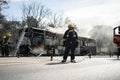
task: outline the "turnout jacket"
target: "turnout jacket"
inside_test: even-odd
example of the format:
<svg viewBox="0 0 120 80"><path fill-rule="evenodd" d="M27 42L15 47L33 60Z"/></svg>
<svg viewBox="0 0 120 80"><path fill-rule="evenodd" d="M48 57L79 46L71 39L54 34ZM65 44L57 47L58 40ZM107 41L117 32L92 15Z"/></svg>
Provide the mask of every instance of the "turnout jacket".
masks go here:
<svg viewBox="0 0 120 80"><path fill-rule="evenodd" d="M3 39L0 43L0 46L3 47L4 47L8 46L9 42L8 43L9 38L7 38Z"/></svg>
<svg viewBox="0 0 120 80"><path fill-rule="evenodd" d="M78 36L75 30L73 29L69 29L64 33L63 38L63 46L67 46L65 47L69 46L76 47L78 46Z"/></svg>

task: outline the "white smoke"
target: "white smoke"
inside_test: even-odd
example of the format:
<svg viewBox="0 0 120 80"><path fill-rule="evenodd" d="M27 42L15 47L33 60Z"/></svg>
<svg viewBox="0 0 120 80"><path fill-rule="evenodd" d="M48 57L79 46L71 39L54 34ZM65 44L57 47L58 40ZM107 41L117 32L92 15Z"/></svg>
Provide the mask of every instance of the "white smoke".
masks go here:
<svg viewBox="0 0 120 80"><path fill-rule="evenodd" d="M100 50L104 48L105 49L109 49L113 50L115 47L113 41L113 28L111 26L101 25L97 25L95 26L94 26L92 30L91 29L90 34L91 38L96 39L97 43L97 48L98 46L99 51L102 51Z"/></svg>

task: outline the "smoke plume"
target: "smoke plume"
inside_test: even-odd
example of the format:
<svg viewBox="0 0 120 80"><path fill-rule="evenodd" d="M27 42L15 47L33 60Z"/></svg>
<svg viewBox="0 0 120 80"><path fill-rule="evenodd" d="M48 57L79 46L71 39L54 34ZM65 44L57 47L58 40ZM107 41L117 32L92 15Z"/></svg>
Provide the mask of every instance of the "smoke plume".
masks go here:
<svg viewBox="0 0 120 80"><path fill-rule="evenodd" d="M112 50L113 52L115 47L115 46L113 42L113 28L111 26L101 25L97 25L93 27L90 32L90 37L94 39L96 39L97 43L97 47L100 52L103 50L101 49L106 49L108 51Z"/></svg>

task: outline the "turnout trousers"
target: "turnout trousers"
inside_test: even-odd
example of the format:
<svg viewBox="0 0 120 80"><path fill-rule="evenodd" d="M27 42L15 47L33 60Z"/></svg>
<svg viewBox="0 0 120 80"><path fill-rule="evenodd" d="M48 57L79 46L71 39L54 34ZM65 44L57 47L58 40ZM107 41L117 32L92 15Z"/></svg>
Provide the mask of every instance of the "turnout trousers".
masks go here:
<svg viewBox="0 0 120 80"><path fill-rule="evenodd" d="M69 54L70 51L71 53L71 60L74 60L75 58L75 47L73 46L67 46L66 45L65 50L63 58L65 60L67 60L67 58Z"/></svg>
<svg viewBox="0 0 120 80"><path fill-rule="evenodd" d="M2 56L6 56L5 57L9 56L9 48L10 47L6 46L1 48L2 54Z"/></svg>

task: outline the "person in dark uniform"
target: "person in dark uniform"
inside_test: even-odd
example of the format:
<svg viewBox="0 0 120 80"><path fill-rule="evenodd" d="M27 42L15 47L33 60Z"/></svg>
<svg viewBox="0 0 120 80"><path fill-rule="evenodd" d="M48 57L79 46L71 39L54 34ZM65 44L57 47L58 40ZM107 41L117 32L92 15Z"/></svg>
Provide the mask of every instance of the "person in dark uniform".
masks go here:
<svg viewBox="0 0 120 80"><path fill-rule="evenodd" d="M9 33L7 34L5 35L7 36L3 36L3 40L1 42L1 46L2 56L5 57L3 56L8 57L9 55L9 45L8 47L9 43L9 41L8 43L10 36L11 38L11 34Z"/></svg>
<svg viewBox="0 0 120 80"><path fill-rule="evenodd" d="M63 40L64 38L63 42L63 46L65 46L65 52L64 53L62 62L66 62L69 52L71 51L71 62L76 62L75 59L75 50L78 44L78 36L75 30L74 29L74 28L73 24L69 24L68 26L68 30L64 33Z"/></svg>

